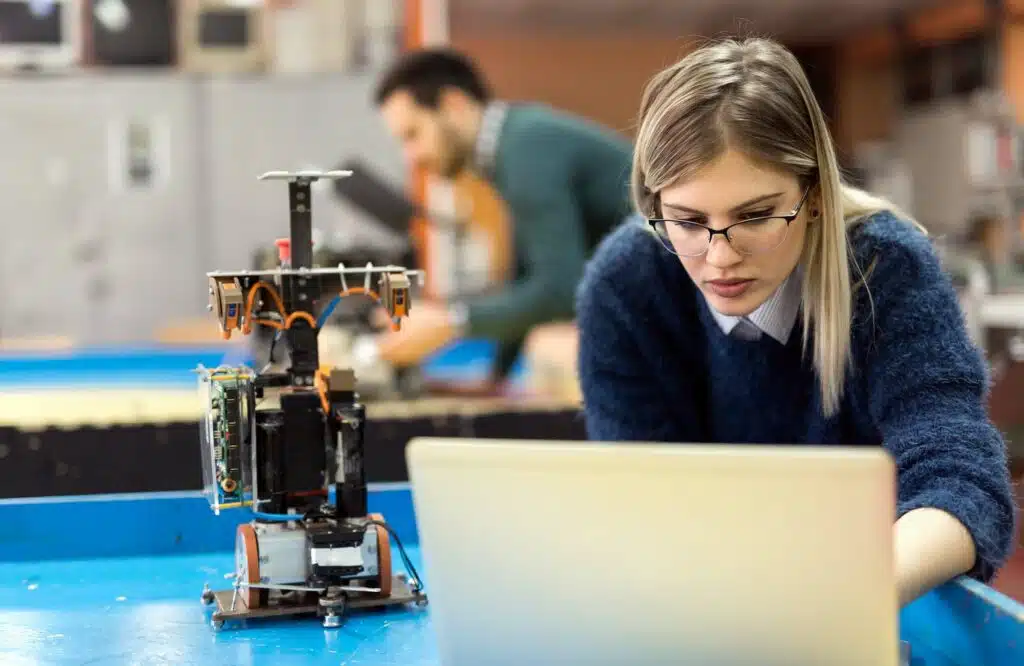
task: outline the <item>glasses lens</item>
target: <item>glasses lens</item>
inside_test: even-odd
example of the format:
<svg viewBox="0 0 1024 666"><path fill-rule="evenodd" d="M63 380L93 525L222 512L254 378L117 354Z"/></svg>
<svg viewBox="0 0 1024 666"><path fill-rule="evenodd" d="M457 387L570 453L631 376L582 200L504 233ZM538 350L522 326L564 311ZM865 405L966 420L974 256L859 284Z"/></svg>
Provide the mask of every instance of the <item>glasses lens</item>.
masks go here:
<svg viewBox="0 0 1024 666"><path fill-rule="evenodd" d="M700 225L684 222L673 221L669 222L659 222L656 226L660 227L658 232L671 250L677 254L684 256L695 256L700 255L707 251L709 244L709 234L708 229Z"/></svg>
<svg viewBox="0 0 1024 666"><path fill-rule="evenodd" d="M731 227L729 231L729 240L736 251L745 254L754 254L773 250L781 245L787 236L789 226L785 218L777 217L772 217L746 221Z"/></svg>

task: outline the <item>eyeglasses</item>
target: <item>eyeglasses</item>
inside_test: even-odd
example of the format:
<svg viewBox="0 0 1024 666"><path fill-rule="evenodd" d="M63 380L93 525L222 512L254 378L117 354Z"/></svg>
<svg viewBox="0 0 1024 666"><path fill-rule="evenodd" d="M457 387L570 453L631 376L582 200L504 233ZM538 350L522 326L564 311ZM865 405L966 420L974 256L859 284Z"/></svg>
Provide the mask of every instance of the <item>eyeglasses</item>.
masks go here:
<svg viewBox="0 0 1024 666"><path fill-rule="evenodd" d="M738 253L748 256L773 250L780 246L786 239L790 225L798 216L810 191L808 187L791 213L780 215L750 217L718 230L712 229L701 223L663 218L652 218L647 221L669 251L680 256L694 257L705 254L709 249L715 235L722 235Z"/></svg>

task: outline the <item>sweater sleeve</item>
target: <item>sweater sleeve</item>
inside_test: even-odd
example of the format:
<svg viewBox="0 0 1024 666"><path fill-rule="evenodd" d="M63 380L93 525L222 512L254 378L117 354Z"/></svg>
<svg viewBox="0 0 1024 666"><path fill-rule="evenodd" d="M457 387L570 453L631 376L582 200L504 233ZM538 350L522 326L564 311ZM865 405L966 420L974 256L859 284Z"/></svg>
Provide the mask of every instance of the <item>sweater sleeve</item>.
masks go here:
<svg viewBox="0 0 1024 666"><path fill-rule="evenodd" d="M580 286L576 307L579 332L578 367L588 439L600 441L667 442L700 441L701 426L693 379L699 372L677 371L686 364L682 357L665 358L655 338L648 339L654 329L650 315L651 276L645 274L645 257L624 239L632 230L625 228L615 234L599 249ZM662 382L667 373L671 380L668 387Z"/></svg>
<svg viewBox="0 0 1024 666"><path fill-rule="evenodd" d="M570 170L563 160L546 160L543 148L536 148L539 159L524 159L512 164L516 184L515 191L505 194L515 228L516 250L525 265L525 275L496 293L477 297L467 302L467 334L472 337L484 337L505 343L521 339L536 325L555 321L572 319L574 294L582 275L587 253L582 212L574 195Z"/></svg>
<svg viewBox="0 0 1024 666"><path fill-rule="evenodd" d="M894 457L899 480L897 516L922 507L939 508L956 517L972 534L978 555L971 576L988 581L1011 552L1016 510L1009 476L1006 445L986 413L988 374L981 354L968 337L954 289L925 235L908 229L895 241L877 245L872 258L877 260L868 278L871 303L863 311L873 313L864 326L870 351L865 369L870 414L882 434L883 443Z"/></svg>

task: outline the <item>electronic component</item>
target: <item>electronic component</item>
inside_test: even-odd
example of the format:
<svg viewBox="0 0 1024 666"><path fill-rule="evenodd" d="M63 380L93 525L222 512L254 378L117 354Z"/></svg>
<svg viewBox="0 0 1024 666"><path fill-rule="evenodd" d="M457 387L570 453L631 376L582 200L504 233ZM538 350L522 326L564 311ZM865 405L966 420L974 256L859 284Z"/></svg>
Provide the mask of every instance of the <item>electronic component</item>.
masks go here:
<svg viewBox="0 0 1024 666"><path fill-rule="evenodd" d="M227 508L237 508L248 504L247 496L251 489L251 474L245 454L247 449L245 442L250 439L255 375L245 367L224 367L211 370L201 367L198 369L202 403L201 427L204 491L215 513Z"/></svg>
<svg viewBox="0 0 1024 666"><path fill-rule="evenodd" d="M381 280L381 302L391 317L393 322L396 326L400 325L400 319L409 315L409 296L410 282L407 276L402 273L385 273Z"/></svg>
<svg viewBox="0 0 1024 666"><path fill-rule="evenodd" d="M357 295L377 301L389 314L396 329L410 310L411 276L418 273L397 266L312 268L311 183L321 178L344 178L348 172L270 172L260 179L288 181L290 237L280 245L279 265L272 269L209 273L210 305L226 338L236 329L247 335L258 325L276 330L275 339L287 347L288 369L256 372L245 367L199 368L204 409L202 434L204 485L214 511L248 508L254 520L237 528L235 585L228 591L203 590L203 602L217 605L211 620L216 628L227 620L309 613L322 615L325 626L338 626L346 609L427 602L420 582L399 541L381 515L368 514L363 452L365 410L357 394L355 373L349 368L320 367L317 337L325 316L340 298ZM394 575L391 564L392 540L411 577ZM313 309L325 293L331 299L316 317ZM362 276L362 286L349 286L347 276Z"/></svg>

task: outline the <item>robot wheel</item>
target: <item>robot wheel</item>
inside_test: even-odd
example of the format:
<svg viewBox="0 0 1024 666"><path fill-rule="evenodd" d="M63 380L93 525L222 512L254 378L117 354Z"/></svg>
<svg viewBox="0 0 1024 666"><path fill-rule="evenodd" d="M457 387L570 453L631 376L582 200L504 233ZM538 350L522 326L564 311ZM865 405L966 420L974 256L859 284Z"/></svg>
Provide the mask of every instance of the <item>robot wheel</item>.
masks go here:
<svg viewBox="0 0 1024 666"><path fill-rule="evenodd" d="M387 530L383 525L384 519L382 515L378 513L372 513L367 517L371 520L375 522L375 528L377 535L378 565L380 581L380 593L382 597L390 597L392 592L392 585L393 579L390 540L389 534Z"/></svg>
<svg viewBox="0 0 1024 666"><path fill-rule="evenodd" d="M260 581L260 570L257 535L252 524L243 524L238 527L236 535L235 558L236 574L241 581L257 585ZM239 599L250 609L256 609L263 605L265 590L246 586L239 590Z"/></svg>

